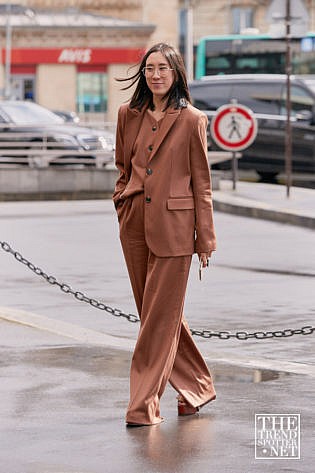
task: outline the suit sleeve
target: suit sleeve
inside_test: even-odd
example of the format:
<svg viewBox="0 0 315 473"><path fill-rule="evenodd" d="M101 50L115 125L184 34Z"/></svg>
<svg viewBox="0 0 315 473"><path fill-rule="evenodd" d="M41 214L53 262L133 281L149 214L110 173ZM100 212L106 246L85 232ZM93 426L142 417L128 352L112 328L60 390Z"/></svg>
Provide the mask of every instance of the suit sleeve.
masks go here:
<svg viewBox="0 0 315 473"><path fill-rule="evenodd" d="M115 163L119 172L119 176L116 183L113 195L113 201L116 209L120 202L120 196L124 189L126 185L126 173L124 167L124 118L122 108L120 108L118 113L118 117L116 133L115 159Z"/></svg>
<svg viewBox="0 0 315 473"><path fill-rule="evenodd" d="M207 140L207 127L208 121L206 115L203 114L198 117L192 132L190 150L190 155L192 182L195 205L195 253L209 253L216 249L216 239L213 218L212 191L211 186L211 179L208 161Z"/></svg>

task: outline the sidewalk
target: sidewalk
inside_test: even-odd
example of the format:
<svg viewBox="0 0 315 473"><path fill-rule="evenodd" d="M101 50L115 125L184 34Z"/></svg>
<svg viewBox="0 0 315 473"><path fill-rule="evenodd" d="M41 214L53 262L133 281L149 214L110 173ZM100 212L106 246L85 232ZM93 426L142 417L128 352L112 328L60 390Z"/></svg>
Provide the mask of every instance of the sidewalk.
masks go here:
<svg viewBox="0 0 315 473"><path fill-rule="evenodd" d="M177 417L175 391L169 386L162 399L161 411L165 421L157 426L127 429L123 420L128 400L128 378L131 353L103 346L84 343L67 337L0 320L2 362L0 366L1 383L0 390L1 427L0 462L6 473L258 473L313 473L315 460L314 439L315 377L284 373L276 370L245 369L216 362L209 363L217 393L217 400L204 407L197 416ZM255 459L255 414L301 414L301 459L276 458Z"/></svg>
<svg viewBox="0 0 315 473"><path fill-rule="evenodd" d="M235 191L232 187L232 181L219 179L220 174L213 170L213 181L215 181L213 196L214 208L219 211L250 217L263 219L307 227L311 228L315 228L315 189L310 189L299 187L291 187L290 197L286 198L286 186L281 185L247 182L241 181L237 182ZM20 215L28 211L28 202L18 201L0 201L0 218L9 216ZM50 201L38 201L38 209L32 209L33 214L43 215L43 209L46 202L49 202L50 209L53 210L54 202L58 205L58 200ZM89 200L81 200L79 212L89 207ZM71 200L64 200L64 207L71 208ZM103 202L103 198L98 201Z"/></svg>
<svg viewBox="0 0 315 473"><path fill-rule="evenodd" d="M241 182L237 182L236 190L233 190L231 181L220 180L220 189L214 191L214 208L219 211L250 217L263 219L311 228L315 228L315 189L309 189L298 187L291 187L290 192L290 198L286 197L286 186L270 184Z"/></svg>

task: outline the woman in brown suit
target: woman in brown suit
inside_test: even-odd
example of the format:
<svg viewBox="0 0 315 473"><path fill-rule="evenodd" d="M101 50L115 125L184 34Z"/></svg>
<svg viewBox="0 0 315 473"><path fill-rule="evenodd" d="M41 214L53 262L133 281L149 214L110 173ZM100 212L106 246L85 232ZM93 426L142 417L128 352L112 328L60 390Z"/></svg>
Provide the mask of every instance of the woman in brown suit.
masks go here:
<svg viewBox="0 0 315 473"><path fill-rule="evenodd" d="M121 106L118 115L116 143L116 165L120 173L116 185L113 199L118 216L121 242L137 307L141 321L139 333L132 360L130 375L130 400L126 417L127 426L153 425L161 422L159 402L168 380L178 393L178 415L196 414L200 407L215 398L215 392L209 371L191 336L188 325L183 315L184 299L192 255L196 251L203 267L207 267L208 259L215 248L210 176L207 155L206 116L191 105L183 61L179 53L172 47L162 42L150 48L144 56L135 75L128 79L136 88L130 102Z"/></svg>

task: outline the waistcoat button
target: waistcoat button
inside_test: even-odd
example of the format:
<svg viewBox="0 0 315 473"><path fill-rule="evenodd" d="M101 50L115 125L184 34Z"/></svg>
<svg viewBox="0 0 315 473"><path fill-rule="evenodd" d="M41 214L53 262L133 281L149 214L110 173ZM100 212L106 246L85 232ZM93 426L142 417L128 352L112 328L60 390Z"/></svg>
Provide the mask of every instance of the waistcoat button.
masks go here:
<svg viewBox="0 0 315 473"><path fill-rule="evenodd" d="M145 203L150 203L151 201L151 197L149 196L147 196L145 200L147 202Z"/></svg>
<svg viewBox="0 0 315 473"><path fill-rule="evenodd" d="M149 145L148 148L149 151L152 151L153 149L153 145Z"/></svg>
<svg viewBox="0 0 315 473"><path fill-rule="evenodd" d="M146 174L149 175L150 175L154 172L153 171L151 168L147 168L146 170Z"/></svg>
<svg viewBox="0 0 315 473"><path fill-rule="evenodd" d="M157 129L157 127L156 126L152 126L152 131L156 131Z"/></svg>

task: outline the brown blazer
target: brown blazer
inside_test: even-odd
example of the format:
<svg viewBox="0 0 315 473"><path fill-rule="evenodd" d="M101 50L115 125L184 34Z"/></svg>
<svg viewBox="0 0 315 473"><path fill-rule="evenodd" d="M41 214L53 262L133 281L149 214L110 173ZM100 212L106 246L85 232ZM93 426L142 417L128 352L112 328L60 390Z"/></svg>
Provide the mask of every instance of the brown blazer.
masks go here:
<svg viewBox="0 0 315 473"><path fill-rule="evenodd" d="M216 242L213 221L213 216L211 182L207 154L207 138L206 134L207 118L205 114L188 104L187 108L169 110L163 120L147 165L152 170L152 174L146 175L144 185L145 213L145 237L150 250L157 256L162 257L187 255L215 250ZM116 165L120 173L115 188L113 199L119 218L124 214L124 201L120 197L130 179L132 149L141 125L143 111L130 109L128 103L121 106L118 113L118 118L116 140Z"/></svg>

